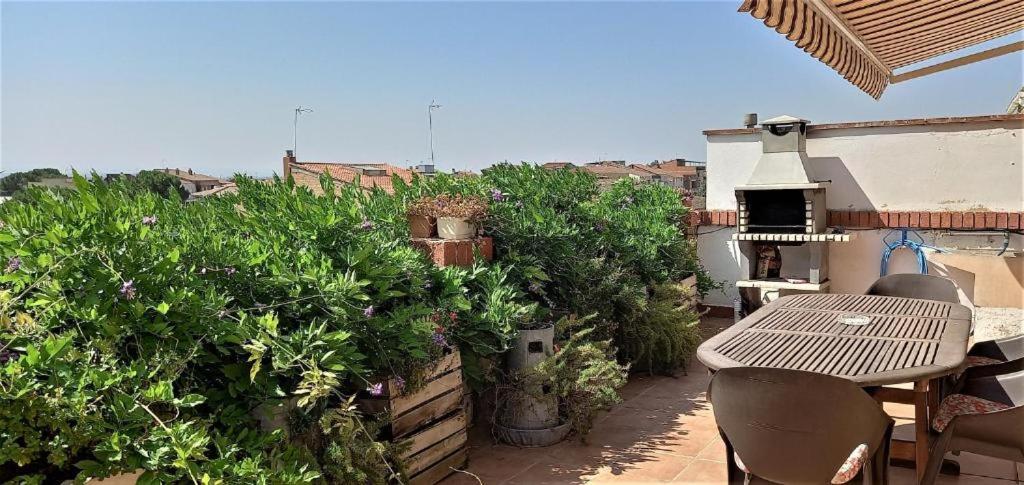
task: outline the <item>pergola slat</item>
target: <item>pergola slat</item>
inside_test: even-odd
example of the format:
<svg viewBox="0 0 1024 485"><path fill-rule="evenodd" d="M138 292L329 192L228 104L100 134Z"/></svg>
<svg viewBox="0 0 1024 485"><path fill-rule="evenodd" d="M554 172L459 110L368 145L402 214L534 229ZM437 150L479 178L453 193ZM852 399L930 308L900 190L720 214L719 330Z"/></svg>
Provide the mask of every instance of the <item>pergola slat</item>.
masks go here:
<svg viewBox="0 0 1024 485"><path fill-rule="evenodd" d="M893 70L1024 29L1024 4L1015 0L745 0L738 11L748 13L787 38L810 55L836 70L842 77L877 99L885 89L894 75ZM970 62L983 59L975 55ZM1008 49L997 49L992 52L1006 52Z"/></svg>

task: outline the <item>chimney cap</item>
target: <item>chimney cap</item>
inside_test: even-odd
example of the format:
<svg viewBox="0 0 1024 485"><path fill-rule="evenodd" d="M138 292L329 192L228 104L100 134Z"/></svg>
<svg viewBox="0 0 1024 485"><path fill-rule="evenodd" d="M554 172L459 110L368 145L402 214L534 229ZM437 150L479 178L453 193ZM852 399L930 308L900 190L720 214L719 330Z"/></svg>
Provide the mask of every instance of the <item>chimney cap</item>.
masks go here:
<svg viewBox="0 0 1024 485"><path fill-rule="evenodd" d="M768 125L785 124L801 123L809 125L810 121L805 119L795 117L788 115L783 115L761 122L762 126Z"/></svg>
<svg viewBox="0 0 1024 485"><path fill-rule="evenodd" d="M287 151L286 149L286 156L290 157L294 156L293 154L293 150L288 149Z"/></svg>

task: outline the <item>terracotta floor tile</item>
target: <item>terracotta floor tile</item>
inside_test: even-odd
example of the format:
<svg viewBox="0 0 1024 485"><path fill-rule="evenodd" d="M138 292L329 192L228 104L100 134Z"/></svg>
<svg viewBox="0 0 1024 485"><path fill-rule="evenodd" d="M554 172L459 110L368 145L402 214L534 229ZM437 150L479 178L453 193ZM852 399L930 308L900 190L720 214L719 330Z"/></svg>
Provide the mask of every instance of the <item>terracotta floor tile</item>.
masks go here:
<svg viewBox="0 0 1024 485"><path fill-rule="evenodd" d="M725 463L702 460L695 460L671 481L675 483L708 484L723 485L727 483L727 472Z"/></svg>
<svg viewBox="0 0 1024 485"><path fill-rule="evenodd" d="M683 457L662 457L664 458L635 466L618 467L613 464L608 466L591 479L590 483L630 483L634 484L651 483L666 483L670 481L685 469L694 460Z"/></svg>
<svg viewBox="0 0 1024 485"><path fill-rule="evenodd" d="M973 454L971 453L963 452L958 456L948 454L946 458L960 463L961 474L966 474L1012 480L1017 480L1016 464L1010 461Z"/></svg>
<svg viewBox="0 0 1024 485"><path fill-rule="evenodd" d="M712 461L725 462L726 458L725 454L726 450L724 442L720 437L713 439L697 456L697 458Z"/></svg>

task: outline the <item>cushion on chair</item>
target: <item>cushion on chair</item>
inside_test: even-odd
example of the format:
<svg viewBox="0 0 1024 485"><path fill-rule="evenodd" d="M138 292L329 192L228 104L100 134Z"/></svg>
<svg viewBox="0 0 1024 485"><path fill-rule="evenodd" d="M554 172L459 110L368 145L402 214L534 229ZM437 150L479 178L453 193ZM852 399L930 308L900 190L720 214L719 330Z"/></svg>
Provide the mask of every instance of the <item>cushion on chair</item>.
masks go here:
<svg viewBox="0 0 1024 485"><path fill-rule="evenodd" d="M988 357L980 356L969 356L965 357L964 366L956 373L956 377L958 378L969 368L1002 363L1006 361Z"/></svg>
<svg viewBox="0 0 1024 485"><path fill-rule="evenodd" d="M1009 405L968 395L960 394L953 394L946 397L941 403L937 411L934 419L932 425L935 430L940 432L944 430L951 420L957 416L962 415L984 414L1011 408Z"/></svg>
<svg viewBox="0 0 1024 485"><path fill-rule="evenodd" d="M837 485L846 483L853 479L864 465L868 458L868 446L865 444L861 444L856 447L831 480L832 484ZM734 452L733 456L737 466L745 473L750 473L738 455Z"/></svg>
<svg viewBox="0 0 1024 485"><path fill-rule="evenodd" d="M965 360L966 367L972 367L995 364L1006 362L1003 360L981 356L967 356Z"/></svg>

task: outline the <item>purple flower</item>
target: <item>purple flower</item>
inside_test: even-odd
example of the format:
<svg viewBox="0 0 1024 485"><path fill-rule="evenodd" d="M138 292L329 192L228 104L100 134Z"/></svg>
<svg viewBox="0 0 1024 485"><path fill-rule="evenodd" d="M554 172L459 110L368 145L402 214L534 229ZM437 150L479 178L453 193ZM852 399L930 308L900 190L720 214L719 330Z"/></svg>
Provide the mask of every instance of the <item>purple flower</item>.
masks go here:
<svg viewBox="0 0 1024 485"><path fill-rule="evenodd" d="M21 264L20 257L16 256L9 258L8 263L6 267L6 272L10 273L16 271L20 268Z"/></svg>
<svg viewBox="0 0 1024 485"><path fill-rule="evenodd" d="M606 228L605 224L602 222L597 222L599 223L595 224L594 229L598 232L604 232Z"/></svg>
<svg viewBox="0 0 1024 485"><path fill-rule="evenodd" d="M370 318L374 316L375 312L375 310L373 306L372 305L367 307L363 310L363 313L366 318Z"/></svg>
<svg viewBox="0 0 1024 485"><path fill-rule="evenodd" d="M505 198L505 194L503 194L501 190L500 190L496 188L491 190L491 198L496 202L500 202L504 200Z"/></svg>
<svg viewBox="0 0 1024 485"><path fill-rule="evenodd" d="M399 391L404 390L406 383L404 379L400 376L396 376L395 379L395 383L396 387Z"/></svg>
<svg viewBox="0 0 1024 485"><path fill-rule="evenodd" d="M367 387L367 391L373 396L379 396L383 395L384 391L383 387L383 383L375 383Z"/></svg>
<svg viewBox="0 0 1024 485"><path fill-rule="evenodd" d="M122 285L120 290L120 294L127 300L131 300L135 299L136 295L136 289L133 280L126 280Z"/></svg>
<svg viewBox="0 0 1024 485"><path fill-rule="evenodd" d="M225 274L229 276L230 276L236 273L238 271L233 267L229 266L224 269Z"/></svg>
<svg viewBox="0 0 1024 485"><path fill-rule="evenodd" d="M432 341L436 346L448 349L449 345L445 337L442 333L435 332L432 336Z"/></svg>
<svg viewBox="0 0 1024 485"><path fill-rule="evenodd" d="M360 226L361 229L365 230L369 230L373 229L374 225L371 221L365 218L364 218Z"/></svg>
<svg viewBox="0 0 1024 485"><path fill-rule="evenodd" d="M18 356L14 353L6 349L0 351L0 365L2 365L12 361L16 360Z"/></svg>
<svg viewBox="0 0 1024 485"><path fill-rule="evenodd" d="M150 226L152 226L156 224L158 219L156 215L151 215L153 216L143 216L142 219L142 224Z"/></svg>

